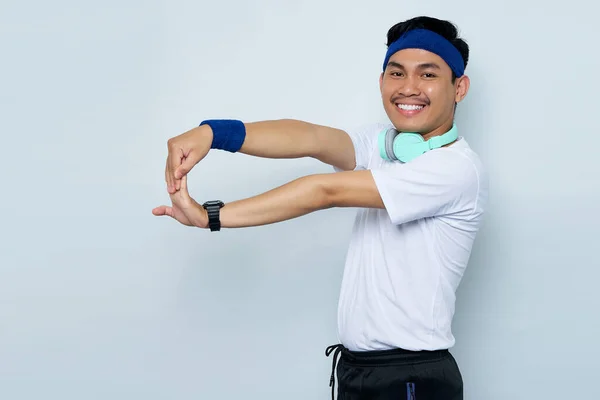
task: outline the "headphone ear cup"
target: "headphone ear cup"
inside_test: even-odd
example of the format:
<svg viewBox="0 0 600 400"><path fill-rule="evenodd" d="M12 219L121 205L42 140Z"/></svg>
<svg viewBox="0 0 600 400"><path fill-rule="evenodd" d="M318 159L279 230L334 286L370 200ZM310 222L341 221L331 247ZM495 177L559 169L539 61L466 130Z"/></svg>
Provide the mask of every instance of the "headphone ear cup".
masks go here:
<svg viewBox="0 0 600 400"><path fill-rule="evenodd" d="M394 152L394 142L399 132L394 128L390 128L379 133L378 140L378 144L380 155L384 160L389 161L397 161L398 159Z"/></svg>
<svg viewBox="0 0 600 400"><path fill-rule="evenodd" d="M427 151L427 144L421 135L416 133L403 133L394 140L393 147L393 151L396 158L403 163L410 161Z"/></svg>

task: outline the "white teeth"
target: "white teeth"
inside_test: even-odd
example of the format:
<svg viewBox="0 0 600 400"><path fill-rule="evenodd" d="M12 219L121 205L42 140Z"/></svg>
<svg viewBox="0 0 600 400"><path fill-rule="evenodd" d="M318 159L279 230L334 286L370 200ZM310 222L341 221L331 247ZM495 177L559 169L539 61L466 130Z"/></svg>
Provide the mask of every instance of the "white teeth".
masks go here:
<svg viewBox="0 0 600 400"><path fill-rule="evenodd" d="M415 110L419 110L425 107L421 105L413 105L401 104L397 104L397 105L400 109L410 111Z"/></svg>

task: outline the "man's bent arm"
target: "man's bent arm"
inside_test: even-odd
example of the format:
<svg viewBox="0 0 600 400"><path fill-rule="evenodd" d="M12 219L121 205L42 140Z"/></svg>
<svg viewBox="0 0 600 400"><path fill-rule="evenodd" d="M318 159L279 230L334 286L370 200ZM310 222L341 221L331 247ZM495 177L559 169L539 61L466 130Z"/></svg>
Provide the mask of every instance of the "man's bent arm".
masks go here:
<svg viewBox="0 0 600 400"><path fill-rule="evenodd" d="M385 208L382 200L370 171L349 171L338 173L309 175L295 180L259 195L246 199L227 203L221 210L220 217L222 228L234 228L258 226L280 222L299 217L320 210L336 207L352 207Z"/></svg>
<svg viewBox="0 0 600 400"><path fill-rule="evenodd" d="M355 166L355 156L353 144L348 134L342 130L298 120L288 119L274 120L245 123L246 131L246 136L243 144L239 151L241 153L254 156L269 158L292 158L311 157L333 166L346 170L352 170Z"/></svg>

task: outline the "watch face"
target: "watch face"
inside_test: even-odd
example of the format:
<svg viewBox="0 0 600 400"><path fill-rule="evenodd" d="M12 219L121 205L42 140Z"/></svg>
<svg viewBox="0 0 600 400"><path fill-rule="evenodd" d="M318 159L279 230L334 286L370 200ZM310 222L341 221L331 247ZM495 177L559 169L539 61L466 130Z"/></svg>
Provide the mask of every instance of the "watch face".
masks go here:
<svg viewBox="0 0 600 400"><path fill-rule="evenodd" d="M219 200L214 200L212 201L208 201L203 204L203 207L207 207L216 206L223 207L224 205L225 204L221 201Z"/></svg>

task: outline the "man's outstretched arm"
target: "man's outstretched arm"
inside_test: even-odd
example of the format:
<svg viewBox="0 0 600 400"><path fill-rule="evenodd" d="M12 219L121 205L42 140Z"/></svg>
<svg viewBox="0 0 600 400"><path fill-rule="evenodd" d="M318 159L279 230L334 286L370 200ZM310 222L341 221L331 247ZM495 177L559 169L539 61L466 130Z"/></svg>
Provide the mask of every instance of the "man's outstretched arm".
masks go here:
<svg viewBox="0 0 600 400"><path fill-rule="evenodd" d="M353 171L337 173L311 175L300 178L256 196L226 204L221 210L221 223L223 228L234 228L256 226L281 222L302 216L317 211L337 207L385 208L370 171Z"/></svg>
<svg viewBox="0 0 600 400"><path fill-rule="evenodd" d="M249 155L268 158L292 158L311 157L344 170L352 170L355 166L355 151L349 135L343 130L292 119L282 119L256 122L244 123L245 133L241 147L238 152ZM195 165L205 157L210 150L214 139L214 134L210 125L202 125L168 140L168 155L165 172L165 177L170 195L179 189L181 178L187 174Z"/></svg>
<svg viewBox="0 0 600 400"><path fill-rule="evenodd" d="M293 219L313 212L335 207L385 208L370 171L361 171L346 171L338 173L309 175L297 179L259 195L241 200L226 203L220 212L221 227L226 228L236 228L266 225ZM187 188L187 177L183 177L181 189L175 193L171 194L172 206L161 206L154 209L153 214L159 216L167 215L172 217L184 225L208 228L208 218L202 206L190 197Z"/></svg>

